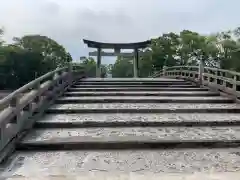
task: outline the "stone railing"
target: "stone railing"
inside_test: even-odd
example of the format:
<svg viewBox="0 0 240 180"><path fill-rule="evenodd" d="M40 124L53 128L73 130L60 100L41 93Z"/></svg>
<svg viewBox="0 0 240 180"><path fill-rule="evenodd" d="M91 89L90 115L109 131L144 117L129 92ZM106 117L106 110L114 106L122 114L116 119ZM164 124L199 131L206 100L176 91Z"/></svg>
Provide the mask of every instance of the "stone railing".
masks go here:
<svg viewBox="0 0 240 180"><path fill-rule="evenodd" d="M24 130L31 127L31 123L29 119L35 114L39 112L53 102L55 98L59 96L63 93L65 89L72 85L75 79L83 72L79 72L79 68L73 67L70 65L69 67L59 68L40 77L36 79L22 87L18 89L3 99L0 100L0 163L4 157L7 153L6 149L8 144L13 140ZM78 71L75 71L76 68Z"/></svg>
<svg viewBox="0 0 240 180"><path fill-rule="evenodd" d="M230 95L231 95L237 99L240 97L240 73L232 71L222 69L214 68L199 66L175 66L171 67L164 67L163 70L158 73L155 74L154 77L159 77L178 78L188 80L196 83L203 86L206 86L214 90L215 90L226 93Z"/></svg>

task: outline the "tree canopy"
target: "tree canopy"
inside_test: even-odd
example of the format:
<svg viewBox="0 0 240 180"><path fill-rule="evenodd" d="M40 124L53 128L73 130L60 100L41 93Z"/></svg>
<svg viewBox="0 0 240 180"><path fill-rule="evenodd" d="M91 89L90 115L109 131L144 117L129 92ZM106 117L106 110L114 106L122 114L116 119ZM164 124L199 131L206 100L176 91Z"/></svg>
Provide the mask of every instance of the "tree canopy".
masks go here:
<svg viewBox="0 0 240 180"><path fill-rule="evenodd" d="M85 57L81 57L80 63L76 63L85 69L83 70L86 72L86 76L89 77L96 77L96 69L97 65L95 60L93 58L89 57L90 58ZM107 71L107 66L102 64L101 67L102 76L105 77L106 77L108 70Z"/></svg>
<svg viewBox="0 0 240 180"><path fill-rule="evenodd" d="M206 66L232 70L236 71L240 71L240 63L239 59L240 55L240 27L229 31L219 32L212 34L202 34L188 30L184 30L178 33L171 32L165 33L158 37L151 40L151 44L145 49L141 50L144 54L139 59L139 73L140 77L146 77L163 68L163 66L188 65L198 65L200 59ZM64 66L72 61L72 57L66 50L64 47L54 40L46 36L38 35L28 35L21 37L15 37L13 44L6 44L3 40L4 31L0 28L0 89L15 89L40 76L58 67ZM102 72L102 76L105 77L110 74L114 77L133 77L133 58L125 57L118 57L114 64L106 65L101 66ZM88 77L96 77L96 61L92 58L82 57L78 64L84 68Z"/></svg>
<svg viewBox="0 0 240 180"><path fill-rule="evenodd" d="M240 71L240 62L238 59L240 56L240 28L236 28L235 30L229 31L206 35L201 34L188 30L184 30L179 33L174 33L172 32L163 34L155 39L152 39L151 44L148 48L144 49L145 55L139 59L139 65L140 77L146 77L153 73L153 72L161 69L165 66L188 65L198 65L200 59L204 62L205 66L215 67L225 69ZM129 72L131 72L132 66L132 60L127 60L123 59L117 59L113 67L111 72L114 76L129 77Z"/></svg>
<svg viewBox="0 0 240 180"><path fill-rule="evenodd" d="M20 87L34 79L58 67L63 66L72 61L71 55L66 51L64 47L48 37L39 35L30 35L19 38L14 38L14 44L4 44L1 39L1 35L3 35L3 30L0 30L0 80L0 89L10 89L12 90Z"/></svg>

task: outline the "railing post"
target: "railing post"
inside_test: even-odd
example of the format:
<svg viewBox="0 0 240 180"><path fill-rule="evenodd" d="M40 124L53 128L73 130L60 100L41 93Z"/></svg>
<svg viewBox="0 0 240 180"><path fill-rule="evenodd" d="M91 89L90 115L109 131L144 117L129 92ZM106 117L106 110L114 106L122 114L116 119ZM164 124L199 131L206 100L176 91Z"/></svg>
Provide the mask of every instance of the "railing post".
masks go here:
<svg viewBox="0 0 240 180"><path fill-rule="evenodd" d="M74 72L73 73L74 70L72 65L71 62L68 66L67 74L68 72L67 79L67 83L71 84L73 80Z"/></svg>
<svg viewBox="0 0 240 180"><path fill-rule="evenodd" d="M202 60L200 60L199 63L199 79L198 77L199 81L199 84L202 85L203 85L203 79L204 69L204 65Z"/></svg>
<svg viewBox="0 0 240 180"><path fill-rule="evenodd" d="M234 94L237 90L237 75L234 75L233 82L233 86Z"/></svg>
<svg viewBox="0 0 240 180"><path fill-rule="evenodd" d="M68 67L68 71L71 72L73 71L73 67L71 63L69 63Z"/></svg>
<svg viewBox="0 0 240 180"><path fill-rule="evenodd" d="M163 66L163 76L166 77L167 76L166 72L167 74L167 66Z"/></svg>
<svg viewBox="0 0 240 180"><path fill-rule="evenodd" d="M10 122L16 124L18 123L18 119L20 115L20 110L18 106L20 101L20 99L19 95L17 95L11 99L10 103L10 107L16 108L15 109L15 118Z"/></svg>

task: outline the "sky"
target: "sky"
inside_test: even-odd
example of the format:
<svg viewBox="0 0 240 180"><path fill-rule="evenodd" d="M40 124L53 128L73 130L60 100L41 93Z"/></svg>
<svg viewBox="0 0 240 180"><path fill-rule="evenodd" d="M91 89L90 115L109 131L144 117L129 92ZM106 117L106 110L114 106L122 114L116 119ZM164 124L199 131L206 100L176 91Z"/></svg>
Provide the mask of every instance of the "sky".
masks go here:
<svg viewBox="0 0 240 180"><path fill-rule="evenodd" d="M145 0L0 0L0 27L4 27L5 33L4 37L7 42L11 42L12 37L19 37L29 34L38 34L45 35L55 40L64 46L68 52L70 52L74 60L79 60L79 56L88 56L88 52L94 49L88 49L83 43L82 38L104 42L137 42L147 40L167 32L178 32L184 29L196 31L204 34L214 32L236 28L240 25L240 13L239 9L240 5L240 0ZM103 58L103 64L113 63L116 58Z"/></svg>

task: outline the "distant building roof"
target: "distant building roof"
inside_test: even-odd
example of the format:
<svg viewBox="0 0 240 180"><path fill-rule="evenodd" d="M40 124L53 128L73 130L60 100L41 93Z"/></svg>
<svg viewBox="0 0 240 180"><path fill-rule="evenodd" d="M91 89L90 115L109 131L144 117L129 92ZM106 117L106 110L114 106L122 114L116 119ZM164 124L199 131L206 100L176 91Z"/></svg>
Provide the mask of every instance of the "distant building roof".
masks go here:
<svg viewBox="0 0 240 180"><path fill-rule="evenodd" d="M107 43L92 41L84 39L83 40L85 44L87 44L89 48L95 48L112 49L130 49L141 48L145 48L152 42L149 40L141 42L131 43Z"/></svg>

